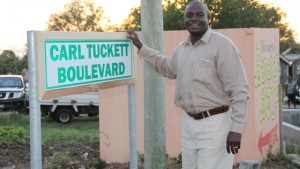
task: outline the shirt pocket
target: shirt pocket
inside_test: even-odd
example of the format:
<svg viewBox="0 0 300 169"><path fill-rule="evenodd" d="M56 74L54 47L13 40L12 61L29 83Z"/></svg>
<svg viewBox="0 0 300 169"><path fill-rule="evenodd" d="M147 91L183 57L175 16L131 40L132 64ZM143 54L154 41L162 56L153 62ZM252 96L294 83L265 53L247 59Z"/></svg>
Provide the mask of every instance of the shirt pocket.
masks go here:
<svg viewBox="0 0 300 169"><path fill-rule="evenodd" d="M192 68L192 80L198 82L200 82L206 84L213 84L213 75L215 71L214 61L209 60L205 59L200 59L193 63Z"/></svg>

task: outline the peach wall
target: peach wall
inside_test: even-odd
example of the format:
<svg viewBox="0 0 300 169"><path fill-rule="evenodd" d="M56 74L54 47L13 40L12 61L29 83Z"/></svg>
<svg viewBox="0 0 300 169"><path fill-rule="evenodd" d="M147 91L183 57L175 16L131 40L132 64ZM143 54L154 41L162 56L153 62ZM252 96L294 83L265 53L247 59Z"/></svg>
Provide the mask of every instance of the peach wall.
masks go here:
<svg viewBox="0 0 300 169"><path fill-rule="evenodd" d="M242 147L235 159L236 162L242 159L249 159L260 160L266 156L266 152L270 144L273 146L273 151L278 151L279 147L279 101L278 97L279 71L279 31L275 29L246 28L248 29L224 29L216 31L228 36L236 45L241 53L242 61L245 67L250 86L250 97L248 109L248 120L243 134ZM101 91L100 98L100 157L107 162L129 162L129 156L128 109L127 86L122 86ZM180 132L180 128L183 111L173 104L175 84L175 80L165 80L166 128L166 153L172 157L177 157L181 151ZM143 98L144 100L143 73L143 60L137 57L137 78L136 89L137 141L139 153L144 153L144 117ZM184 31L166 31L164 34L164 54L168 56L172 53L174 47L188 36L188 32ZM262 66L265 62L270 64Z"/></svg>

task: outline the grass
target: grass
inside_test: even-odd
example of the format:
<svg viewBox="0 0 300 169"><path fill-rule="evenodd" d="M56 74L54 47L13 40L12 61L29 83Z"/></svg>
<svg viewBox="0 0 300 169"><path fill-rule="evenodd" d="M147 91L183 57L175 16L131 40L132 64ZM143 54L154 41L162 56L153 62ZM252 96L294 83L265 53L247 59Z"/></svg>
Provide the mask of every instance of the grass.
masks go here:
<svg viewBox="0 0 300 169"><path fill-rule="evenodd" d="M80 117L74 118L72 122L68 124L61 124L57 123L53 120L42 117L41 122L41 137L42 142L55 141L74 141L87 140L87 139L91 141L99 139L99 122L97 117ZM0 140L6 140L13 139L13 137L19 138L21 137L25 139L30 139L30 115L19 114L15 112L7 113L0 112Z"/></svg>
<svg viewBox="0 0 300 169"><path fill-rule="evenodd" d="M270 166L274 166L274 163L276 166L280 164L280 165L286 167L284 168L293 169L299 169L300 166L296 165L298 164L293 163L292 158L285 154L279 153L275 154L268 154L266 158L262 161L261 169L270 169Z"/></svg>
<svg viewBox="0 0 300 169"><path fill-rule="evenodd" d="M57 168L57 166L61 166L69 162L70 161L71 161L70 157L69 157L68 153L57 153L59 154L55 154L52 158L49 159L50 166L47 168Z"/></svg>
<svg viewBox="0 0 300 169"><path fill-rule="evenodd" d="M272 145L269 145L268 152L267 151L267 156L262 162L261 169L269 169L269 166L271 166L275 164L278 165L284 166L285 168L292 169L299 169L300 166L299 166L293 162L291 156L290 158L287 154L279 153L275 153L277 154L272 153Z"/></svg>

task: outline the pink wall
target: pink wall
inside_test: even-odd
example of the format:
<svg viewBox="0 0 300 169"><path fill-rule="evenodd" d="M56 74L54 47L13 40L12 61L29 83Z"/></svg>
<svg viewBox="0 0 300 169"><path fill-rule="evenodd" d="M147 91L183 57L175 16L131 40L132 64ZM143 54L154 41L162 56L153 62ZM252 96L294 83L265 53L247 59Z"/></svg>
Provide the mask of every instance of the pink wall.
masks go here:
<svg viewBox="0 0 300 169"><path fill-rule="evenodd" d="M248 29L224 29L216 31L228 36L236 45L240 50L243 63L245 67L250 86L250 97L248 109L248 121L243 134L242 147L235 159L236 163L242 159L247 159L260 160L266 156L266 151L271 143L273 152L279 151L279 101L278 96L279 74L279 33L278 29L270 29L250 28ZM100 157L107 162L129 162L129 139L127 86L122 86L101 91L100 100ZM180 132L181 119L183 114L182 111L173 104L175 81L166 79L165 81L166 113L166 153L172 157L177 157L181 151ZM144 140L144 115L143 100L144 96L143 87L143 60L137 57L137 73L136 94L137 134L138 152L143 154ZM171 55L173 49L177 44L188 36L188 32L184 31L166 31L164 35L164 54L168 56Z"/></svg>

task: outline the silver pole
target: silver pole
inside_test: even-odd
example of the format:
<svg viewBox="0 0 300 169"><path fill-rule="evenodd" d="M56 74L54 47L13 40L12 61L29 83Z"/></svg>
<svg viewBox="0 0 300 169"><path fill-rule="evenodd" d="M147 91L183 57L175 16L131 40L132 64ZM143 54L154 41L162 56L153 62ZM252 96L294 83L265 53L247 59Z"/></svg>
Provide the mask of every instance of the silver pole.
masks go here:
<svg viewBox="0 0 300 169"><path fill-rule="evenodd" d="M28 55L28 59L29 81L29 92L30 114L30 143L31 165L31 169L42 169L41 140L41 117L40 108L38 100L38 95L37 91L38 87L37 76L37 68L36 57L35 32L33 31L28 31L27 33Z"/></svg>
<svg viewBox="0 0 300 169"><path fill-rule="evenodd" d="M136 104L135 89L135 85L131 84L129 85L128 86L128 99L129 117L129 126L130 152L130 169L138 169L138 164L137 149L137 145L136 126Z"/></svg>

